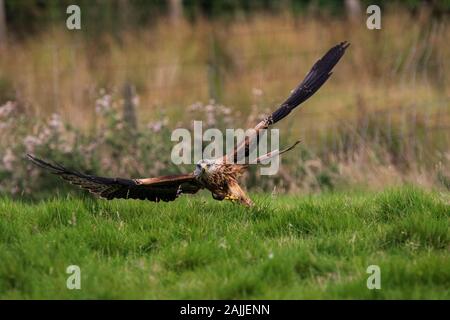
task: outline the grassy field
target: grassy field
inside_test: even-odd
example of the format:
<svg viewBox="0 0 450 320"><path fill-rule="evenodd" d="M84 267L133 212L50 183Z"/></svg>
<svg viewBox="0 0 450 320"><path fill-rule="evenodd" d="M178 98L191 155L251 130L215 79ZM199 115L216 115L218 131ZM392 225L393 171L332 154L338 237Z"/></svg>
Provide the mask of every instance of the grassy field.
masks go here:
<svg viewBox="0 0 450 320"><path fill-rule="evenodd" d="M387 299L408 298L450 298L450 218L449 194L425 192L410 186L377 193L357 192L308 196L254 196L257 206L250 210L227 203L215 202L206 197L185 197L173 203L156 204L136 201L104 201L89 199L58 198L37 203L22 202L6 199L0 200L0 298L135 298L139 299L208 298L234 299L245 298L291 299L350 298ZM81 290L67 290L66 285L66 267L74 264L81 267ZM381 269L381 290L367 290L368 265L379 265Z"/></svg>

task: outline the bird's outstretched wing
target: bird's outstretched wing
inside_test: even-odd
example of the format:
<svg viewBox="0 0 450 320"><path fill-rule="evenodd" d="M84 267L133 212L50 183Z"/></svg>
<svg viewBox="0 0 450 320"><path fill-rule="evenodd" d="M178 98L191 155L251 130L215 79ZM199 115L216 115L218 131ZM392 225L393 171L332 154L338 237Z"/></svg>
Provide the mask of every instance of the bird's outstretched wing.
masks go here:
<svg viewBox="0 0 450 320"><path fill-rule="evenodd" d="M202 189L192 174L175 175L141 179L129 179L100 177L86 174L76 171L68 169L58 164L51 164L28 154L28 158L35 164L50 171L52 173L58 175L72 184L77 185L102 198L110 200L115 198L148 200L156 202L163 201L174 201L180 194L187 193L193 194Z"/></svg>
<svg viewBox="0 0 450 320"><path fill-rule="evenodd" d="M317 61L301 83L292 91L290 96L281 104L279 108L255 126L255 134L253 138L258 137L258 132L263 129L266 129L270 126L276 123L285 117L295 108L314 94L326 81L331 76L333 67L335 66L344 54L346 49L350 44L347 42L342 42L330 49L322 58ZM252 137L247 137L244 141L236 147L232 153L225 156L224 159L227 162L232 162L236 163L239 157L243 156L248 157L249 151L249 147Z"/></svg>

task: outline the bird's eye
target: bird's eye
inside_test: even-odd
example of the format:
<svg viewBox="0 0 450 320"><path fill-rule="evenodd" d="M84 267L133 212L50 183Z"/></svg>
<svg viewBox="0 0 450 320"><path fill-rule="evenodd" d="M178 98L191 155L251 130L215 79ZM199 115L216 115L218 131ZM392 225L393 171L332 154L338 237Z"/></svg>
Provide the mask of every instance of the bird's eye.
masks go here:
<svg viewBox="0 0 450 320"><path fill-rule="evenodd" d="M212 165L209 163L208 162L207 167L210 167Z"/></svg>

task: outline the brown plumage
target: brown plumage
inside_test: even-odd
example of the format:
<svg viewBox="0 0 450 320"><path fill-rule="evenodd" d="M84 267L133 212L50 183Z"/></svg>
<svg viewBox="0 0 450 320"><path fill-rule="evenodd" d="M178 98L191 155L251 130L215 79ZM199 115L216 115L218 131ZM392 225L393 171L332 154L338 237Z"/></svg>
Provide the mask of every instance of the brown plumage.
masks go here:
<svg viewBox="0 0 450 320"><path fill-rule="evenodd" d="M102 198L110 200L115 198L148 200L156 202L163 201L173 201L182 193L195 193L203 187L197 181L193 174L189 174L168 176L162 176L154 178L138 179L109 178L90 175L85 174L74 170L70 170L58 164L50 164L31 155L27 155L30 160L35 164L50 171L52 173L58 175L72 184L77 185Z"/></svg>
<svg viewBox="0 0 450 320"><path fill-rule="evenodd" d="M278 109L268 116L254 127L255 131L255 136L252 138L258 138L257 134L261 130L268 128L288 115L295 108L314 94L326 81L331 76L333 67L337 64L350 44L347 42L342 42L332 48L320 59L315 63L302 82L292 91L290 96L282 103ZM239 146L237 146L231 154L224 156L224 161L237 163L239 161L238 156L243 153L246 158L250 152L249 148L252 137L247 137Z"/></svg>
<svg viewBox="0 0 450 320"><path fill-rule="evenodd" d="M58 164L50 164L31 155L27 156L33 163L48 170L52 173L60 176L71 183L79 186L98 196L109 200L115 198L148 200L156 202L163 201L172 201L182 194L193 194L204 188L210 190L215 200L228 200L235 201L250 207L253 203L239 185L238 179L245 171L248 165L237 164L242 162L238 157L242 154L247 159L250 153L251 139L258 139L260 130L265 129L276 123L285 117L295 108L314 94L326 81L332 74L332 70L344 54L349 44L346 42L342 42L329 50L322 58L317 61L301 83L292 92L286 101L275 111L255 126L255 135L248 137L229 154L220 159L203 159L198 163L194 172L189 174L178 175L139 179L108 178L89 175L73 170L68 169ZM275 150L258 158L257 162L279 155L290 150L298 144L297 143L282 151Z"/></svg>

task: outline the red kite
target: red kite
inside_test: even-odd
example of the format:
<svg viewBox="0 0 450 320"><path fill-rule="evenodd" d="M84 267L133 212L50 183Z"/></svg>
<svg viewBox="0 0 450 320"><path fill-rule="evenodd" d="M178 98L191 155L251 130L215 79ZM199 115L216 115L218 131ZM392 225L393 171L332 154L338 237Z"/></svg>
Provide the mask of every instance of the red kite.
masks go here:
<svg viewBox="0 0 450 320"><path fill-rule="evenodd" d="M242 154L248 158L250 145L253 138L257 139L257 135L252 138L248 137L229 154L221 158L215 159L203 159L198 162L194 172L187 174L138 179L111 178L88 175L74 170L70 170L58 164L50 164L31 155L26 155L33 163L48 170L52 173L60 176L71 183L77 185L102 198L111 199L117 198L150 200L155 202L164 201L172 201L182 194L193 194L202 189L207 189L212 192L212 197L217 200L227 200L236 201L249 207L253 204L251 200L241 188L236 180L246 169L248 164L238 164L238 155ZM329 50L322 58L317 61L301 83L293 90L288 98L279 108L255 126L256 133L268 128L285 117L295 108L314 94L327 80L331 76L333 68L345 53L349 43L342 42ZM264 158L270 158L291 150L297 143L284 150L271 152L257 159L257 164Z"/></svg>

